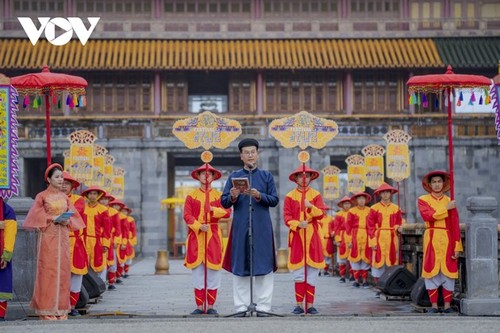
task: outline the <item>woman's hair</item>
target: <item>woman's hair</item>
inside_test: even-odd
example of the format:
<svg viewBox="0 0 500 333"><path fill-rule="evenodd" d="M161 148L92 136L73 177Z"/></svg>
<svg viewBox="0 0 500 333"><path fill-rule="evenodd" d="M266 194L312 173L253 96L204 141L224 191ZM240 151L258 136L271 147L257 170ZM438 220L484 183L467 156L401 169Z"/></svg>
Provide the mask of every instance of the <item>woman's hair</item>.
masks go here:
<svg viewBox="0 0 500 333"><path fill-rule="evenodd" d="M55 171L58 170L62 172L63 171L62 168L61 168L58 166L53 166L55 167L51 168L47 174L47 178L51 178Z"/></svg>

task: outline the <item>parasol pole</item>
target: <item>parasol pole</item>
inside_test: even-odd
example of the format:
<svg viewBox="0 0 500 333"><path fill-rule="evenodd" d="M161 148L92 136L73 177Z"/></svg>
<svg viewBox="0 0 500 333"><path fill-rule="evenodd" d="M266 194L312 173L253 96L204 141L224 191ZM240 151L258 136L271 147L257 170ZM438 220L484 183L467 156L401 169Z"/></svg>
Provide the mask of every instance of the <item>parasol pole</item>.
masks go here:
<svg viewBox="0 0 500 333"><path fill-rule="evenodd" d="M47 92L45 95L46 121L45 119L46 131L46 139L47 159L47 166L51 165L51 136L50 115L50 108L49 95Z"/></svg>
<svg viewBox="0 0 500 333"><path fill-rule="evenodd" d="M449 143L448 147L449 161L450 185L450 196L451 200L454 200L454 169L453 146L452 123L452 108L451 89L449 86L447 89L448 95L447 100L448 98L448 110L447 108L448 116L448 139Z"/></svg>
<svg viewBox="0 0 500 333"><path fill-rule="evenodd" d="M303 242L304 246L303 245L304 261L304 280L305 286L304 303L305 315L307 315L307 226L303 230L304 238ZM301 212L303 217L303 221L306 221L305 200L305 191L306 189L305 184L306 180L305 171L305 162L303 162L302 165L302 179L301 208Z"/></svg>
<svg viewBox="0 0 500 333"><path fill-rule="evenodd" d="M207 285L207 241L209 229L207 232L204 232L204 299L203 312L206 313L207 309L208 296ZM208 184L208 163L205 163L205 203L204 212L205 210L204 219L205 224L209 223L210 205L209 201Z"/></svg>

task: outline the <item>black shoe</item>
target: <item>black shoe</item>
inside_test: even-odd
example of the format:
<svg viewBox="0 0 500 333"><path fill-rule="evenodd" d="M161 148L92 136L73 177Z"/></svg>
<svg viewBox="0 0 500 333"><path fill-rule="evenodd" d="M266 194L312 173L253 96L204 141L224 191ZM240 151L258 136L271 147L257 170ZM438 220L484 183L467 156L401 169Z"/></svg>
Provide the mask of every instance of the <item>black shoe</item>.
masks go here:
<svg viewBox="0 0 500 333"><path fill-rule="evenodd" d="M375 298L380 298L381 292L377 292L375 295Z"/></svg>
<svg viewBox="0 0 500 333"><path fill-rule="evenodd" d="M0 321L5 321L7 320L3 317L0 317Z"/></svg>
<svg viewBox="0 0 500 333"><path fill-rule="evenodd" d="M355 280L353 276L352 275L349 279L350 282L354 282Z"/></svg>
<svg viewBox="0 0 500 333"><path fill-rule="evenodd" d="M80 313L75 309L71 309L70 313L67 314L70 316L74 316L72 317L80 316Z"/></svg>
<svg viewBox="0 0 500 333"><path fill-rule="evenodd" d="M120 284L124 282L120 279L116 279L115 283L116 282L118 284Z"/></svg>
<svg viewBox="0 0 500 333"><path fill-rule="evenodd" d="M307 309L307 313L310 314L315 315L320 313L313 307L311 307Z"/></svg>
<svg viewBox="0 0 500 333"><path fill-rule="evenodd" d="M362 286L364 286L362 287L366 289L370 288L370 286L366 281L365 284L364 282Z"/></svg>
<svg viewBox="0 0 500 333"><path fill-rule="evenodd" d="M346 282L346 280L343 276L342 278L340 278L339 282L344 283Z"/></svg>
<svg viewBox="0 0 500 333"><path fill-rule="evenodd" d="M206 314L209 315L216 315L218 314L217 310L216 310L212 308L209 309L208 308Z"/></svg>
<svg viewBox="0 0 500 333"><path fill-rule="evenodd" d="M325 276L329 276L330 275L328 271L327 271L322 274Z"/></svg>
<svg viewBox="0 0 500 333"><path fill-rule="evenodd" d="M296 306L292 312L292 314L297 314L295 315L303 314L305 312L303 308L299 306Z"/></svg>
<svg viewBox="0 0 500 333"><path fill-rule="evenodd" d="M123 274L122 277L124 278L128 278L129 276L129 274Z"/></svg>
<svg viewBox="0 0 500 333"><path fill-rule="evenodd" d="M445 310L444 308L443 313L450 314L457 312L452 308L451 307L446 309Z"/></svg>
<svg viewBox="0 0 500 333"><path fill-rule="evenodd" d="M244 311L241 312L233 316L234 317L240 318L242 317L246 317L246 312Z"/></svg>
<svg viewBox="0 0 500 333"><path fill-rule="evenodd" d="M321 276L322 275L321 272L322 271L318 272L318 276Z"/></svg>
<svg viewBox="0 0 500 333"><path fill-rule="evenodd" d="M116 286L115 286L111 284L108 286L108 290L116 290L117 289Z"/></svg>
<svg viewBox="0 0 500 333"><path fill-rule="evenodd" d="M355 282L351 285L354 287L359 288L360 286L361 285L357 282Z"/></svg>
<svg viewBox="0 0 500 333"><path fill-rule="evenodd" d="M194 315L202 315L203 313L203 311L197 308L197 309L194 310L189 314Z"/></svg>
<svg viewBox="0 0 500 333"><path fill-rule="evenodd" d="M435 314L439 313L439 310L435 308L429 308L431 309L427 309L426 313L431 314Z"/></svg>
<svg viewBox="0 0 500 333"><path fill-rule="evenodd" d="M257 313L257 317L270 317L270 315L266 313L258 312Z"/></svg>

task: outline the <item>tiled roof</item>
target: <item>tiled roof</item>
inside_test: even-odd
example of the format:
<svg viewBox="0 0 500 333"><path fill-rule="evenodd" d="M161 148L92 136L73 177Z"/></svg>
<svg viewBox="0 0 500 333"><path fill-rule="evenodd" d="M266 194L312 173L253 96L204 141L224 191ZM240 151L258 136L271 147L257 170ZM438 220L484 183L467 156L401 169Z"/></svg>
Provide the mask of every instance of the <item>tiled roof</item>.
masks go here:
<svg viewBox="0 0 500 333"><path fill-rule="evenodd" d="M26 39L0 39L0 56L2 68L9 69L24 69L37 70L47 63L52 70L63 69L86 70L219 70L242 69L358 69L381 68L442 68L444 64L432 39L343 39L321 40L208 40L89 40L84 47L76 39L63 46L54 46L45 40L41 40L34 46Z"/></svg>
<svg viewBox="0 0 500 333"><path fill-rule="evenodd" d="M492 38L445 38L433 39L436 45L439 53L443 61L446 65L450 64L453 68L496 68L500 59L500 38L490 37Z"/></svg>

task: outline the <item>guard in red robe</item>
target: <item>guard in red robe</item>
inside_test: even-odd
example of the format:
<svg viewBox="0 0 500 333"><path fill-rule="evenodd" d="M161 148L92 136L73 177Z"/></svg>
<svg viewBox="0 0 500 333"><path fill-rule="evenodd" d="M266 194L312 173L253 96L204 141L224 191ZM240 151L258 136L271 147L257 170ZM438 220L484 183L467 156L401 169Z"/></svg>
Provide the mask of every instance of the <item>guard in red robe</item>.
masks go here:
<svg viewBox="0 0 500 333"><path fill-rule="evenodd" d="M418 208L425 225L423 244L423 256L422 273L432 306L428 313L438 313L438 288L442 286L445 313L453 313L455 309L451 308L452 294L454 289L455 281L458 277L458 255L463 249L455 200L451 200L445 193L450 190L450 177L447 172L436 170L429 173L423 177L422 186L429 193L418 198Z"/></svg>
<svg viewBox="0 0 500 333"><path fill-rule="evenodd" d="M351 200L348 196L344 196L337 204L340 209L336 214L333 223L333 227L334 239L337 250L337 260L339 267L340 282L345 283L346 272L348 264L349 249L347 245L346 234L346 224L347 214L352 205Z"/></svg>
<svg viewBox="0 0 500 333"><path fill-rule="evenodd" d="M70 231L69 235L70 239L71 276L70 302L71 306L70 316L79 316L80 314L75 308L79 299L83 278L83 277L88 271L88 256L86 250L84 236L84 229L80 230ZM75 207L79 215L83 217L85 206L85 199L79 195L72 192L81 185L80 183L65 170L63 174L64 181L63 182L62 190L68 197Z"/></svg>
<svg viewBox="0 0 500 333"><path fill-rule="evenodd" d="M115 199L112 195L106 192L99 200L99 203L107 207L107 214L110 232L110 245L106 255L107 273L108 290L116 290L115 282L117 267L116 250L117 246L121 244L121 222L117 210L110 205Z"/></svg>
<svg viewBox="0 0 500 333"><path fill-rule="evenodd" d="M372 250L372 254L371 273L374 279L375 285L387 268L399 264L399 234L401 230L402 220L402 214L399 206L391 202L391 196L399 191L386 183L384 183L373 192L375 197L380 196L381 200L377 203L371 206L371 211L368 217L368 233L370 237L369 243Z"/></svg>
<svg viewBox="0 0 500 333"><path fill-rule="evenodd" d="M335 251L334 242L334 230L333 217L330 215L325 213L324 217L322 221L323 246L323 251L325 264L324 268L320 271L319 275L323 274L325 276L329 276L330 272L329 273L330 268L333 264L333 256ZM329 208L326 209L329 210Z"/></svg>
<svg viewBox="0 0 500 333"><path fill-rule="evenodd" d="M193 179L198 180L200 184L198 188L187 195L184 206L184 220L188 228L186 243L186 253L184 263L185 267L192 270L192 278L195 302L197 307L191 314L196 315L203 314L207 305L206 314L218 314L214 306L217 296L217 292L220 286L222 262L222 233L218 223L221 218L228 218L231 214L231 209L226 209L221 206L221 192L211 187L211 183L221 177L221 172L210 165L206 164L192 171L191 175Z"/></svg>
<svg viewBox="0 0 500 333"><path fill-rule="evenodd" d="M107 252L110 246L110 226L107 207L99 203L98 201L105 193L105 191L96 186L91 186L82 192L82 196L86 198L86 203L83 218L86 224L85 235L85 240L87 252L89 260L89 266L100 276L103 281L106 281L107 257Z"/></svg>
<svg viewBox="0 0 500 333"><path fill-rule="evenodd" d="M368 193L360 192L353 195L351 199L353 203L353 207L349 211L347 217L346 229L347 235L347 242L350 249L349 256L349 261L353 270L355 280L353 284L354 287L360 287L359 279L361 279L364 288L369 288L369 284L367 282L368 272L370 268L372 252L368 242L367 223L367 219L370 212L370 207L366 206L371 200L371 197Z"/></svg>
<svg viewBox="0 0 500 333"><path fill-rule="evenodd" d="M304 166L300 166L289 175L289 179L297 184L297 187L286 195L284 202L284 222L289 229L289 236L288 240L289 248L288 268L291 270L295 283L295 295L297 304L292 313L297 314L303 314L306 310L308 314L319 314L314 306L315 288L318 276L320 271L324 266L322 222L327 207L324 203L321 194L316 190L308 186L310 182L319 177L319 172ZM304 297L306 302L306 309L303 308Z"/></svg>

